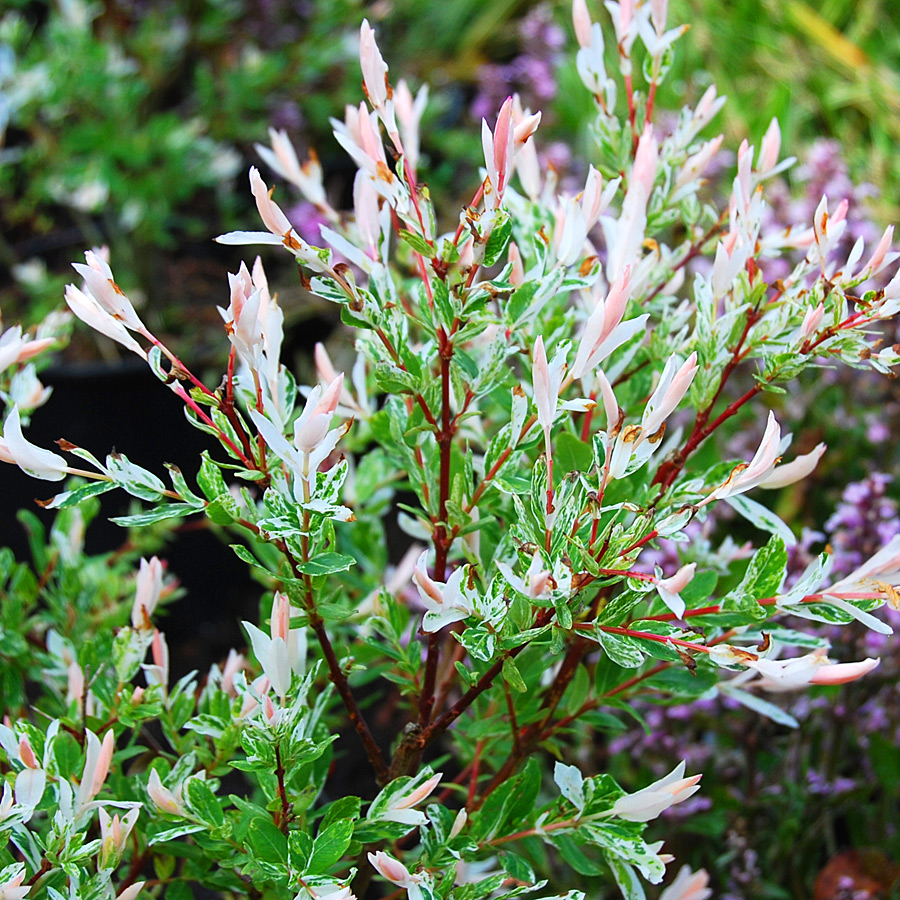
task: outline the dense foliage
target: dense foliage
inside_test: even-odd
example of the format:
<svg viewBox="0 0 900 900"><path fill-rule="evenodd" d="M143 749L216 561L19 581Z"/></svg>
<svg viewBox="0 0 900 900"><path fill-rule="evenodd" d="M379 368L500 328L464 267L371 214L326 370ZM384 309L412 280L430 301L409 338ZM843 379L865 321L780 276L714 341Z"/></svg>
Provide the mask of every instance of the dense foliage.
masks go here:
<svg viewBox="0 0 900 900"><path fill-rule="evenodd" d="M673 805L701 814L696 738L638 754L634 719L662 731L668 710L694 705L702 715L765 717L784 729L806 716L777 699L783 692L852 682L877 667L892 628L872 610L898 601L900 539L883 478L852 490L843 509L828 524L836 549L814 554L815 535L797 535L755 489L783 492L811 474L826 450L824 442L792 455L779 423L790 412L788 387L826 366L854 370L854 384L900 364L897 348L878 336L900 309L900 276L891 277L892 233L845 242L853 220L847 201L823 196L806 212L766 202L764 188L787 169L774 119L756 149L743 142L724 198L709 189L723 140L703 133L724 102L712 87L675 116L658 110L682 27L667 29L665 2L610 4L614 42L575 0L576 71L594 105L591 162L573 188L537 157L540 117L511 96L481 129L482 171L459 218L433 204L420 151L426 94L391 82L371 27L363 22L359 47L366 100L332 125L354 165L352 213L330 199L315 155L301 163L284 131L258 152L319 216L322 247L292 224L255 167L249 185L265 231L228 232L219 243L274 245L294 258L305 291L336 304L353 340L347 379L318 347L317 384L300 388L280 358L285 320L259 259L229 276L229 304L220 309L230 344L227 368L213 389L148 326L114 278L107 250L89 250L65 299L76 316L136 356L184 403L189 422L216 440L190 479L170 465L166 481L114 451L103 460L63 440L60 454L33 445L21 431L29 411L47 400L29 360L47 350L62 327L55 318L30 335L11 327L0 338L6 412L0 456L40 480L73 482L43 505L60 512L48 537L30 516L33 564L0 555L4 594L0 672L4 689L3 897L185 897L196 884L227 897L364 897L375 877L397 896L462 900L552 891L572 898L616 888L633 899L665 875L664 828L648 824ZM259 621L243 623L255 662L236 650L202 677L194 672L172 684L157 605L173 591L158 557L142 558L140 537L112 555L86 556L81 541L98 496L119 487L146 505L117 523L136 531L197 516L222 529L266 590ZM664 900L708 897L705 874L682 869ZM849 625L875 634L846 661L829 658ZM810 793L836 776L802 764ZM652 784L634 778L638 762L659 768ZM386 521L395 517L406 539L388 543ZM347 753L357 774L352 780L338 770Z"/></svg>

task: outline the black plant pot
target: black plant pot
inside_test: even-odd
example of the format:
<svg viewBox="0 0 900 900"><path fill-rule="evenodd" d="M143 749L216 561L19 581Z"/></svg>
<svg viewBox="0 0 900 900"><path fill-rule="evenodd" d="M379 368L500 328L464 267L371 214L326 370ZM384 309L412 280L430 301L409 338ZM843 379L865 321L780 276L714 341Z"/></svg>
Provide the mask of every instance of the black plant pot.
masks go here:
<svg viewBox="0 0 900 900"><path fill-rule="evenodd" d="M55 392L46 406L36 411L25 436L38 446L51 449L60 437L91 451L101 460L114 448L167 481L162 462L178 464L192 484L202 449L208 449L217 457L212 438L189 425L184 416L182 402L163 387L145 365L136 360L112 366L96 363L59 366L45 370L40 377ZM171 655L171 677L173 681L193 668L205 672L211 663L224 659L230 647L243 647L247 642L238 624L241 619L256 620L261 588L250 579L246 568L223 541L207 529L205 517L183 519L176 539L159 553L186 590L186 597L170 606L159 624L166 633ZM20 560L29 558L25 531L14 516L19 508L31 508L48 526L56 513L38 508L34 499L48 499L61 488L59 484L37 481L13 466L0 466L0 494L5 514L0 519L0 546L10 546ZM122 545L128 533L107 519L127 512L132 499L122 491L101 495L102 511L86 534L86 550L91 553L109 552Z"/></svg>

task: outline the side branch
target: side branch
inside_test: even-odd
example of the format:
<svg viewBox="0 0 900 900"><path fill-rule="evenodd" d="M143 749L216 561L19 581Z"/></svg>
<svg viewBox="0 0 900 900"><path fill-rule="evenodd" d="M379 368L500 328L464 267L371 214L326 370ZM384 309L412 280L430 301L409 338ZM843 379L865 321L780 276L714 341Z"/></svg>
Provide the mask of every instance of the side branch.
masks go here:
<svg viewBox="0 0 900 900"><path fill-rule="evenodd" d="M330 679L338 691L353 726L362 742L379 784L387 783L389 770L380 748L374 738L361 712L350 688L348 680L341 667L325 629L323 620L314 609L309 611L310 623L318 639L328 666Z"/></svg>
<svg viewBox="0 0 900 900"><path fill-rule="evenodd" d="M309 577L300 572L294 559L284 542L279 540L277 544L287 557L296 576L303 579L306 590L306 610L309 617L309 623L316 635L328 667L330 679L337 690L353 726L361 741L379 784L384 784L388 779L389 770L381 750L374 738L368 725L361 712L326 631L324 621L317 610Z"/></svg>
<svg viewBox="0 0 900 900"><path fill-rule="evenodd" d="M445 581L447 559L453 536L448 534L446 524L450 485L451 450L454 432L450 406L450 362L453 352L453 343L441 329L438 334L441 366L441 426L436 432L439 448L439 497L438 520L434 531L435 561L435 579ZM429 636L424 679L420 698L418 722L421 729L430 722L435 700L435 684L440 652L440 635L436 632Z"/></svg>

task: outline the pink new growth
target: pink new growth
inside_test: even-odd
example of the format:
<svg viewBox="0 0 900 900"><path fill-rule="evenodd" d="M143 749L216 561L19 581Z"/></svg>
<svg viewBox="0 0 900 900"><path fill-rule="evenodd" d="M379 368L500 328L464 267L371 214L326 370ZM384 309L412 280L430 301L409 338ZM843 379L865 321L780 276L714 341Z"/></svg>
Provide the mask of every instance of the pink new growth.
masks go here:
<svg viewBox="0 0 900 900"><path fill-rule="evenodd" d="M659 900L708 900L712 895L712 890L708 887L709 875L703 868L693 873L689 866L683 866L674 880L661 894Z"/></svg>
<svg viewBox="0 0 900 900"><path fill-rule="evenodd" d="M500 109L494 131L491 131L486 121L482 119L482 143L487 173L487 178L484 190L486 205L493 209L499 208L507 182L509 169L513 159L515 135L512 123L512 114L513 98L507 97Z"/></svg>
<svg viewBox="0 0 900 900"><path fill-rule="evenodd" d="M744 664L758 673L760 677L759 686L769 691L780 692L803 689L811 684L822 685L838 685L859 679L878 666L881 660L869 658L858 662L846 663L833 663L828 659L825 649L818 649L812 653L799 657L774 660L768 659L748 660Z"/></svg>
<svg viewBox="0 0 900 900"><path fill-rule="evenodd" d="M364 87L367 97L374 108L379 108L384 106L390 97L390 91L388 83L388 67L383 58L375 40L375 32L364 18L360 30L360 63L362 71Z"/></svg>
<svg viewBox="0 0 900 900"><path fill-rule="evenodd" d="M573 20L576 37L578 43L581 48L590 48L592 41L592 21L585 0L573 0Z"/></svg>
<svg viewBox="0 0 900 900"><path fill-rule="evenodd" d="M646 822L655 818L666 809L689 798L699 789L700 774L684 778L685 764L683 760L670 774L641 790L618 799L612 808L612 814L629 821Z"/></svg>
<svg viewBox="0 0 900 900"><path fill-rule="evenodd" d="M73 268L83 277L87 290L105 311L130 329L141 332L145 331L144 326L127 297L114 281L112 272L107 262L95 251L87 251L85 254L86 264L73 264Z"/></svg>
<svg viewBox="0 0 900 900"><path fill-rule="evenodd" d="M155 556L148 561L142 557L136 583L136 590L131 613L131 621L134 628L140 630L149 630L152 626L150 619L157 605L162 589L162 577L163 569L161 561Z"/></svg>
<svg viewBox="0 0 900 900"><path fill-rule="evenodd" d="M297 419L294 429L294 442L298 449L310 454L320 444L329 430L332 418L339 401L343 385L343 373L340 373L326 388L318 384L310 394L301 416Z"/></svg>
<svg viewBox="0 0 900 900"><path fill-rule="evenodd" d="M273 235L283 239L289 236L293 230L291 223L278 205L272 200L271 193L262 178L258 170L255 166L250 169L249 175L252 193L254 197L260 217L265 225Z"/></svg>
<svg viewBox="0 0 900 900"><path fill-rule="evenodd" d="M374 853L368 853L368 859L372 866L387 880L401 887L407 888L418 882L416 877L411 875L407 868L400 862L392 858L382 851Z"/></svg>
<svg viewBox="0 0 900 900"><path fill-rule="evenodd" d="M430 795L440 782L442 777L442 773L437 773L408 794L392 801L389 805L388 810L406 810L411 808ZM384 815L383 818L390 818L390 815Z"/></svg>

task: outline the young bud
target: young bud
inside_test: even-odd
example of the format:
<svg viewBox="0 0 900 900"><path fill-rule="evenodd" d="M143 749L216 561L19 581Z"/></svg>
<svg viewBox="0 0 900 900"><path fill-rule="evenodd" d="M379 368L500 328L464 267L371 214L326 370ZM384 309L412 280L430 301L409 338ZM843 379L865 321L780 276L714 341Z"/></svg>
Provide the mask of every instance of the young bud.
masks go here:
<svg viewBox="0 0 900 900"><path fill-rule="evenodd" d="M773 118L761 142L757 163L757 172L763 177L777 166L781 143L781 134L778 120Z"/></svg>
<svg viewBox="0 0 900 900"><path fill-rule="evenodd" d="M797 457L790 463L777 466L770 475L759 481L758 486L767 489L778 489L794 483L807 477L816 467L819 460L825 452L827 446L823 443L819 443L812 451Z"/></svg>
<svg viewBox="0 0 900 900"><path fill-rule="evenodd" d="M383 58L375 40L375 33L365 18L360 29L360 63L362 71L365 92L372 106L377 109L385 106L390 96L390 88L388 82L388 67Z"/></svg>
<svg viewBox="0 0 900 900"><path fill-rule="evenodd" d="M821 300L817 306L808 310L805 315L799 331L799 338L802 342L807 339L817 332L824 316L824 306Z"/></svg>
<svg viewBox="0 0 900 900"><path fill-rule="evenodd" d="M107 776L115 747L115 738L111 729L105 733L102 743L93 732L87 730L86 735L86 752L85 763L81 781L76 796L76 814L80 814L89 808L89 804L101 789Z"/></svg>
<svg viewBox="0 0 900 900"><path fill-rule="evenodd" d="M379 818L384 820L393 821L414 826L426 825L427 819L425 814L412 808L427 797L441 781L442 773L437 773L409 793L391 800L385 810L380 813Z"/></svg>
<svg viewBox="0 0 900 900"><path fill-rule="evenodd" d="M427 104L429 90L427 85L422 85L414 98L405 80L400 78L394 96L394 105L406 160L413 171L417 169L420 149L420 123Z"/></svg>
<svg viewBox="0 0 900 900"><path fill-rule="evenodd" d="M155 628L151 644L151 652L152 664L143 664L144 675L148 686L159 685L167 692L169 677L169 653L165 635Z"/></svg>
<svg viewBox="0 0 900 900"><path fill-rule="evenodd" d="M591 46L592 40L592 21L585 0L573 0L572 17L577 41L581 48L587 48Z"/></svg>
<svg viewBox="0 0 900 900"><path fill-rule="evenodd" d="M87 291L104 310L130 330L145 332L145 327L133 308L132 303L115 282L110 268L106 261L96 251L85 251L86 264L73 264L73 268L83 277Z"/></svg>
<svg viewBox="0 0 900 900"><path fill-rule="evenodd" d="M256 150L271 169L283 178L295 185L309 202L321 209L329 210L322 178L322 168L315 153L311 150L309 159L301 165L286 130L268 129L271 145L271 149L260 144L254 144Z"/></svg>
<svg viewBox="0 0 900 900"><path fill-rule="evenodd" d="M182 799L182 789L180 785L173 792L163 786L157 770L153 769L150 774L147 787L147 792L151 800L158 810L164 813L183 817L187 815Z"/></svg>
<svg viewBox="0 0 900 900"><path fill-rule="evenodd" d="M812 684L821 685L833 685L847 683L863 677L879 665L880 660L869 658L859 662L834 664L829 660L823 648L803 656L777 660L771 659L761 659L747 662L747 666L757 672L760 677L759 686L768 691L781 692L803 689Z"/></svg>
<svg viewBox="0 0 900 900"><path fill-rule="evenodd" d="M394 884L407 890L416 889L422 880L422 876L411 874L405 866L382 851L374 853L369 853L368 858L370 863L380 875Z"/></svg>
<svg viewBox="0 0 900 900"><path fill-rule="evenodd" d="M136 592L132 607L131 617L132 625L136 630L148 630L152 629L151 617L157 605L161 593L163 568L161 561L155 556L148 561L142 557L136 583Z"/></svg>
<svg viewBox="0 0 900 900"><path fill-rule="evenodd" d="M712 895L712 890L707 887L709 879L707 872L703 869L692 872L689 866L683 866L679 871L675 879L661 894L659 900L708 900Z"/></svg>
<svg viewBox="0 0 900 900"><path fill-rule="evenodd" d="M22 433L18 407L13 405L4 423L3 436L4 443L2 459L10 458L25 472L33 477L50 481L59 481L65 478L69 470L64 459L57 454L40 448L27 441Z"/></svg>
<svg viewBox="0 0 900 900"><path fill-rule="evenodd" d="M685 612L685 604L679 594L692 580L696 570L696 563L690 563L680 568L675 575L657 581L657 590L664 603L677 617L681 618Z"/></svg>
<svg viewBox="0 0 900 900"><path fill-rule="evenodd" d="M116 896L116 900L134 900L137 898L144 886L145 881L138 881L123 890Z"/></svg>
<svg viewBox="0 0 900 900"><path fill-rule="evenodd" d="M343 388L344 377L342 373L325 387L317 385L310 394L303 411L294 426L294 445L303 452L310 453L321 443L328 431Z"/></svg>
<svg viewBox="0 0 900 900"><path fill-rule="evenodd" d="M0 882L0 900L21 900L27 896L31 890L32 884L23 884L26 874L26 870L24 864L20 863L12 868L12 873Z"/></svg>
<svg viewBox="0 0 900 900"><path fill-rule="evenodd" d="M677 358L673 356L668 359L658 384L647 404L642 421L642 429L648 436L656 433L684 397L691 385L698 369L696 352L692 352L686 361L676 371L675 367L678 363Z"/></svg>
<svg viewBox="0 0 900 900"><path fill-rule="evenodd" d="M119 815L114 813L113 817L101 806L98 811L99 816L101 839L101 849L98 864L99 869L111 869L116 867L120 862L125 849L127 840L140 812L140 807L132 808L120 821Z"/></svg>
<svg viewBox="0 0 900 900"><path fill-rule="evenodd" d="M687 799L699 790L700 774L684 778L685 763L683 760L670 774L639 791L616 800L612 808L613 815L633 822L648 822L670 807Z"/></svg>
<svg viewBox="0 0 900 900"><path fill-rule="evenodd" d="M512 123L512 97L507 97L500 109L494 131L491 131L486 121L482 119L482 143L487 173L487 179L484 190L486 207L493 209L499 208L506 185L513 160L515 134Z"/></svg>

